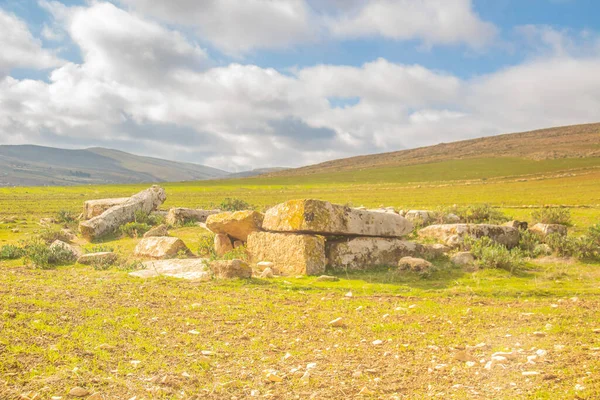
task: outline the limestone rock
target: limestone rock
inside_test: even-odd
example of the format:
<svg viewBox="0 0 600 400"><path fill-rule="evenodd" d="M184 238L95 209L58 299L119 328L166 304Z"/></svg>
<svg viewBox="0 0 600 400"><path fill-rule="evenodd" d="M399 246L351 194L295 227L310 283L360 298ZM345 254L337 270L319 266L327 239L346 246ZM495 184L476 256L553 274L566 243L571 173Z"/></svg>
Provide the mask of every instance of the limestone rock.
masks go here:
<svg viewBox="0 0 600 400"><path fill-rule="evenodd" d="M262 271L263 270L267 268L271 268L272 269L274 268L274 264L272 262L266 261L261 261L257 263L256 264L257 268Z"/></svg>
<svg viewBox="0 0 600 400"><path fill-rule="evenodd" d="M210 215L216 214L220 212L220 210L207 210L184 208L171 208L168 213L166 217L166 223L172 226L179 225L183 224L189 221L199 222L204 223Z"/></svg>
<svg viewBox="0 0 600 400"><path fill-rule="evenodd" d="M433 266L430 262L421 258L409 257L403 257L398 261L398 266L400 270L409 270L415 272L426 272Z"/></svg>
<svg viewBox="0 0 600 400"><path fill-rule="evenodd" d="M410 210L405 214L405 218L412 222L416 224L422 224L420 225L427 224L431 219L431 215L430 211L424 210Z"/></svg>
<svg viewBox="0 0 600 400"><path fill-rule="evenodd" d="M233 246L231 240L227 234L216 234L214 240L214 248L217 256L221 257L225 254L233 250Z"/></svg>
<svg viewBox="0 0 600 400"><path fill-rule="evenodd" d="M269 267L268 267L264 269L260 275L261 278L273 278L274 276L273 270Z"/></svg>
<svg viewBox="0 0 600 400"><path fill-rule="evenodd" d="M125 204L130 198L126 197L124 198L111 198L105 199L89 200L84 202L82 219L87 220L102 214L107 210L117 205Z"/></svg>
<svg viewBox="0 0 600 400"><path fill-rule="evenodd" d="M359 210L340 205L335 205L328 202L319 200L305 199L301 200L293 200L277 205L266 212L263 224L263 229L275 232L289 232L310 233L324 235L343 235L389 237L400 237L412 231L413 227L411 222L397 214L389 212L376 212Z"/></svg>
<svg viewBox="0 0 600 400"><path fill-rule="evenodd" d="M120 205L116 205L110 208L100 215L94 217L87 221L80 222L79 227L81 233L86 239L91 240L103 236L116 230L122 225L135 220L135 216L136 212L142 212L147 214L154 210L166 200L166 195L164 189L155 185L150 188L136 194Z"/></svg>
<svg viewBox="0 0 600 400"><path fill-rule="evenodd" d="M110 252L98 252L96 253L91 253L85 254L78 258L77 263L85 265L109 265L114 263L117 259L117 254Z"/></svg>
<svg viewBox="0 0 600 400"><path fill-rule="evenodd" d="M128 275L144 278L148 278L160 276L164 276L184 279L189 280L196 280L205 281L211 279L211 274L205 259L172 259L168 260L145 261L142 265L144 269L132 272Z"/></svg>
<svg viewBox="0 0 600 400"><path fill-rule="evenodd" d="M63 228L62 230L61 228L61 234L65 236L64 237L68 239L69 242L73 242L77 240L77 236L71 230L67 228Z"/></svg>
<svg viewBox="0 0 600 400"><path fill-rule="evenodd" d="M567 227L563 225L559 224L547 224L537 223L528 230L539 235L544 238L549 235L555 233L561 236L567 236Z"/></svg>
<svg viewBox="0 0 600 400"><path fill-rule="evenodd" d="M139 242L134 251L134 255L140 257L148 257L157 259L174 258L181 252L191 255L191 251L187 247L181 239L173 237L147 237L149 238L144 238Z"/></svg>
<svg viewBox="0 0 600 400"><path fill-rule="evenodd" d="M251 278L252 274L252 270L250 266L245 262L238 259L232 260L226 260L214 261L210 263L210 267L214 274L216 278L222 279L239 278Z"/></svg>
<svg viewBox="0 0 600 400"><path fill-rule="evenodd" d="M475 258L471 252L458 252L451 257L451 262L456 265L458 266L465 267L471 266L475 263Z"/></svg>
<svg viewBox="0 0 600 400"><path fill-rule="evenodd" d="M503 224L503 226L506 226L515 228L520 230L524 230L528 229L528 223L524 221L513 220Z"/></svg>
<svg viewBox="0 0 600 400"><path fill-rule="evenodd" d="M392 238L356 237L356 238L340 240L328 240L326 244L326 253L328 266L334 270L360 270L367 269L379 266L385 266L396 265L400 258L411 255L420 254L422 249L422 245L400 239Z"/></svg>
<svg viewBox="0 0 600 400"><path fill-rule="evenodd" d="M244 242L240 240L235 240L234 242L233 240L233 245L234 249L238 248L244 245Z"/></svg>
<svg viewBox="0 0 600 400"><path fill-rule="evenodd" d="M235 239L246 242L249 234L256 231L260 231L263 223L264 215L256 211L236 211L234 212L225 212L213 215L208 218L206 222L208 229L215 233L224 233Z"/></svg>
<svg viewBox="0 0 600 400"><path fill-rule="evenodd" d="M321 275L316 280L316 281L323 282L337 282L340 280L337 276Z"/></svg>
<svg viewBox="0 0 600 400"><path fill-rule="evenodd" d="M76 259L80 257L83 253L79 248L59 240L55 240L49 247L51 248L49 249L54 249L61 248L67 251L72 255L73 259Z"/></svg>
<svg viewBox="0 0 600 400"><path fill-rule="evenodd" d="M454 247L464 241L465 237L470 236L475 238L488 237L498 243L510 248L514 247L518 244L520 237L519 230L511 227L487 224L443 224L441 225L431 225L420 230L418 234L420 238L436 239L450 246Z"/></svg>
<svg viewBox="0 0 600 400"><path fill-rule="evenodd" d="M458 215L451 213L445 215L444 220L447 223L459 223L461 222L461 218Z"/></svg>
<svg viewBox="0 0 600 400"><path fill-rule="evenodd" d="M249 235L247 245L247 250L253 262L265 260L269 260L279 272L283 274L296 275L302 274L311 275L318 275L324 272L326 263L325 250L325 237L319 236L302 234L282 233L260 232L254 232Z"/></svg>
<svg viewBox="0 0 600 400"><path fill-rule="evenodd" d="M163 237L168 236L168 229L166 225L162 224L160 225L152 228L143 235L144 238L151 237Z"/></svg>
<svg viewBox="0 0 600 400"><path fill-rule="evenodd" d="M426 258L435 258L443 256L447 253L452 249L451 247L443 244L423 244L420 251L420 255Z"/></svg>

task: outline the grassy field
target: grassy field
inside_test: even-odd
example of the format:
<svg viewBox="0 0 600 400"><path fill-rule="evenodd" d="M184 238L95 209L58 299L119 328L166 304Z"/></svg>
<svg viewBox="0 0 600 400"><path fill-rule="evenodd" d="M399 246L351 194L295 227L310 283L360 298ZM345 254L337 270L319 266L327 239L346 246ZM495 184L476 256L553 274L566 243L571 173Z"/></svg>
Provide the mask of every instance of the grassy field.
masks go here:
<svg viewBox="0 0 600 400"><path fill-rule="evenodd" d="M518 275L499 270L466 271L452 267L447 260L435 261L437 271L427 278L389 268L369 272L338 275L340 282L317 282L313 276L196 283L166 279L140 280L115 267L105 272L78 265L63 266L53 270L36 270L19 260L0 262L0 399L70 399L69 392L76 385L105 399L242 399L246 398L299 399L377 398L392 399L452 398L461 399L600 399L600 264L548 257L528 263ZM530 220L532 209L523 206L570 205L576 233L600 221L600 172L597 158L515 165L515 160L501 159L482 164L480 160L450 162L353 174L342 173L290 178L269 178L165 184L168 196L164 209L174 206L205 207L217 205L226 197L238 197L262 208L287 199L311 197L371 207L434 208L459 204L490 203L514 218ZM148 185L65 187L61 188L0 188L0 218L16 216L17 222L0 225L0 245L32 237L42 230L36 221L64 209L78 212L86 199L128 196ZM186 227L170 231L196 252L202 228ZM125 238L101 244L114 248L121 258L128 258L138 239ZM509 360L490 364L494 352L510 352ZM327 323L341 316L345 326L332 328Z"/></svg>

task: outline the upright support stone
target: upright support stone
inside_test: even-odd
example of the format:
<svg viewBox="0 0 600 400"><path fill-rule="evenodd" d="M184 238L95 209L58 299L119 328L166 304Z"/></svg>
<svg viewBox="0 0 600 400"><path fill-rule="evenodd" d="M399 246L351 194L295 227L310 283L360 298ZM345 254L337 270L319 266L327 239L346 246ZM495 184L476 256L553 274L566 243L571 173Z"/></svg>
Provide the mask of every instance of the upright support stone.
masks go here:
<svg viewBox="0 0 600 400"><path fill-rule="evenodd" d="M357 238L338 240L328 240L326 244L326 253L328 266L335 270L364 270L380 266L395 266L402 257L420 255L424 250L424 246L405 240L394 238L357 237Z"/></svg>
<svg viewBox="0 0 600 400"><path fill-rule="evenodd" d="M110 208L100 215L89 220L80 222L79 227L82 236L89 240L101 237L115 231L123 224L134 221L136 212L140 211L147 214L154 210L166 200L166 192L160 187L155 185L129 198L127 202Z"/></svg>

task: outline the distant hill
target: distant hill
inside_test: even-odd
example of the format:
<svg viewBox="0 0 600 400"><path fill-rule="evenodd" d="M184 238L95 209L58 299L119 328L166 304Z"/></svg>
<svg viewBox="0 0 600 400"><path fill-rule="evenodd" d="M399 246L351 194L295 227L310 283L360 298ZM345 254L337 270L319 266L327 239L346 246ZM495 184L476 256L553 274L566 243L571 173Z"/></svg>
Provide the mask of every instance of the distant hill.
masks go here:
<svg viewBox="0 0 600 400"><path fill-rule="evenodd" d="M247 171L244 171L236 173L232 173L227 176L227 178L241 178L258 176L287 170L290 168L278 167L273 167L271 168L260 168Z"/></svg>
<svg viewBox="0 0 600 400"><path fill-rule="evenodd" d="M378 154L360 156L329 161L309 166L272 173L267 176L282 178L293 176L305 176L329 174L350 174L354 171L365 173L376 170L399 170L403 167L439 163L443 164L450 161L476 159L492 159L554 160L570 158L595 158L600 157L600 123L577 125L544 129L520 133L507 134L448 143L442 143L432 146Z"/></svg>
<svg viewBox="0 0 600 400"><path fill-rule="evenodd" d="M139 156L116 150L101 148L93 148L78 150L72 150L30 145L0 145L0 186L41 186L94 184L113 183L130 183L176 181L201 180L221 178L226 177L229 173L221 170L197 164L177 162L148 157Z"/></svg>

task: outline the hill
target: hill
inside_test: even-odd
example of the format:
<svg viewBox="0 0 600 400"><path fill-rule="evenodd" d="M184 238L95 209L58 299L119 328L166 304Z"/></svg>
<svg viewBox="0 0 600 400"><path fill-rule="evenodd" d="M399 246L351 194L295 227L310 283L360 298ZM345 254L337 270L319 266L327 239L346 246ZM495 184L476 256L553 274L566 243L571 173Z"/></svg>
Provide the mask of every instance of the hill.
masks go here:
<svg viewBox="0 0 600 400"><path fill-rule="evenodd" d="M197 164L177 162L148 157L139 156L116 150L101 148L93 148L78 150L72 150L30 145L0 145L0 186L44 186L116 183L131 183L198 180L221 178L227 176L229 172Z"/></svg>

